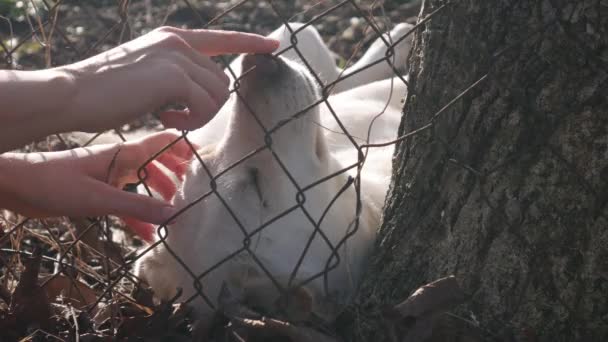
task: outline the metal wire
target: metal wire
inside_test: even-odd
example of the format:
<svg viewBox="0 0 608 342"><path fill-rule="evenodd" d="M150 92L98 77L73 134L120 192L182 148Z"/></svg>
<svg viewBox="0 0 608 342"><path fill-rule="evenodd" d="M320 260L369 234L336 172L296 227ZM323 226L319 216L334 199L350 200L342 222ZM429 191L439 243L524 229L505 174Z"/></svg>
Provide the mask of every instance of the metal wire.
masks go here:
<svg viewBox="0 0 608 342"><path fill-rule="evenodd" d="M56 258L50 259L59 265L57 273L67 276L73 282L82 277L103 289L90 310L114 295L131 298L122 283L139 281L131 272L133 262L162 245L191 278L196 294L187 301L200 297L210 306L214 308L213 302L204 291L203 280L212 276L212 272L242 253L246 253L282 296L289 296L291 289L303 286L317 279L323 279L326 292L328 275L342 262L339 253L340 248L357 232L362 208L361 170L365 161L365 153L368 148L377 148L399 143L433 127L442 114L485 80L489 75L484 75L438 111L428 123L391 141L383 143L358 143L341 121L328 99L335 85L378 64L385 63L393 70L396 82L408 83L393 62L396 45L447 7L449 3L445 4L419 21L413 29L400 39L391 42L382 35L385 31L377 25L371 14L363 9L357 0L344 0L336 3L332 2L311 18L302 26L294 30L289 23L290 13L282 13L276 2L266 1L276 18L275 26L285 24L290 33L292 45L281 51L277 55L293 50L317 82L322 87L321 98L273 127L264 127L258 115L246 102L240 91L240 82L246 73L237 78L233 71L229 70L236 80L232 92L242 100L264 134L264 145L250 147L252 151L215 175L188 138L188 132L184 131L181 136L160 150L139 167L138 174L140 182L151 196L146 167L180 140L186 142L194 154L194 163L199 163L210 180L209 191L201 195L179 211L175 216L157 228L158 241L118 262L105 256L104 276L93 275L90 271L72 261L80 256L80 248L92 253L93 249L82 241L83 236L97 230L100 239L110 242L112 221L107 218L92 218L89 226L81 229L66 243L50 229L46 229L53 245L58 247ZM358 152L358 161L309 184L299 184L276 152L272 137L289 122L299 117L316 106L326 106L340 128ZM375 36L380 38L387 48L385 56L345 75L341 75L335 80L325 83L297 46L297 34L309 26L320 22L337 11L345 8L363 19ZM230 206L217 182L231 170L260 153L269 153L296 190L295 204L256 227L246 227L238 218L234 208ZM167 236L172 233L167 229L168 222L191 210L196 210L195 205L209 198L216 198L242 233L242 246L209 268L197 274L175 252L167 242ZM285 287L262 262L252 247L252 240L278 219L299 210L309 223L311 231ZM103 45L117 45L129 38L134 29L129 21L129 1L119 1L116 7L118 17L96 40L87 44L72 42L65 28L67 24L60 19L55 28L60 40L49 41L56 46L65 44L72 54L73 61L98 53ZM0 261L4 278L20 271L13 268L18 264L13 258L17 255L26 255L32 247L29 241L20 241L23 231L36 230L35 220L8 221L8 229L0 235ZM351 226L337 244L333 243L321 227L325 216L337 199L352 186L356 195L355 216ZM355 177L349 178L324 210L320 218L316 220L305 206L307 191L353 169L357 171ZM15 46L9 47L0 38L0 52L7 68L15 67L26 44L32 44L32 39L49 26L52 15L41 18L41 25L32 26L30 31L17 39ZM297 279L301 264L308 254L313 240L320 237L331 252L323 270L305 279ZM236 2L207 22L199 12L194 2L184 0L183 5L191 11L198 27L207 27L220 24L230 13L256 1L245 0ZM50 4L43 2L47 13L58 11L65 2L60 0ZM475 171L476 175L482 180L484 173ZM95 143L97 135L84 145ZM103 257L103 251L95 251L99 257ZM456 165L472 170L454 160ZM73 224L68 221L64 223L70 228ZM221 60L228 67L226 59ZM61 141L65 140L60 136L56 136ZM117 133L124 139L117 128Z"/></svg>

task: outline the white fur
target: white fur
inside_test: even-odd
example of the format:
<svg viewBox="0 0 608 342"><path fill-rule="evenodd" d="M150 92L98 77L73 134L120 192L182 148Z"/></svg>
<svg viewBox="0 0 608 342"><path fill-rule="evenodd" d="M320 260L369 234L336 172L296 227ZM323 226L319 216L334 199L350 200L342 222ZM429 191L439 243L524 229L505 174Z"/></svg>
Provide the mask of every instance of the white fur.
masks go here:
<svg viewBox="0 0 608 342"><path fill-rule="evenodd" d="M288 77L274 83L263 83L258 76L244 76L240 91L248 107L234 97L209 124L190 134L189 138L200 146L208 146L200 153L205 167L194 161L174 202L179 207L195 204L178 217L177 222L169 227L167 240L142 257L135 266L138 274L147 281L161 299L174 296L177 287L183 288L185 298L195 294L193 274L198 277L222 260L226 261L200 279L204 293L215 307L221 287L225 284L242 299L269 310L275 309L280 292L258 263L262 264L283 289L296 286L302 281L324 270L331 253L329 246L317 233L293 281L288 282L314 227L309 217L316 223L350 175L356 175L356 168L331 178L305 191L305 201L302 206L270 224L250 238L248 250L231 255L243 247L245 236L241 229L249 233L296 205L297 190L293 180L301 189L359 160L357 151L343 132L325 103L315 107L300 117L289 122L272 134L272 150L263 150L232 168L233 164L264 144L265 137L261 128L247 109L251 107L267 130L319 98L318 89L311 88L306 79L312 80L305 67L293 60L285 59ZM321 276L303 286L312 299L313 313L327 320L333 319L353 295L374 242L388 185L393 147L377 149L370 149L361 176L362 209L357 232L339 249L340 263L329 273L327 293ZM371 130L370 142L384 142L395 138L402 110L400 100L405 94L405 85L398 79L384 79L393 74L380 67L369 69L374 72L349 84L352 89L330 97L328 102L349 133L355 136L357 144L364 144L372 118L382 112ZM351 185L335 202L319 226L334 247L352 229L357 205L355 191ZM309 27L299 32L306 37L298 40L303 46L302 51L314 51L315 56L304 56L330 80L338 74L328 51L315 30ZM198 295L193 303L197 313L205 317L212 309ZM382 49L372 47L368 60L384 55ZM218 193L212 193L211 180L207 171L213 176L223 173L215 181ZM240 73L240 57L231 67ZM233 218L226 206L230 208L237 219ZM186 265L186 270L173 254Z"/></svg>
<svg viewBox="0 0 608 342"><path fill-rule="evenodd" d="M296 46L315 73L320 76L325 85L334 81L340 76L353 75L337 83L332 90L333 94L360 87L367 86L340 97L340 106L347 106L352 97L362 101L371 100L387 103L390 90L390 86L369 85L376 81L385 80L394 76L394 72L388 63L382 62L362 71L356 72L367 65L384 58L388 48L382 39L378 38L354 65L344 70L337 67L334 62L331 51L327 48L317 30L312 26L306 26L302 23L289 23L289 29L283 25L268 35L280 41L279 51L291 46L291 38L292 32L296 32L297 42ZM223 135L230 115L230 109L225 106L207 125L190 133L189 137L203 146L220 140ZM411 34L394 47L395 54L392 60L396 68L403 71L407 70L407 58L411 45ZM368 122L379 111L377 106L373 106L369 111L365 109L369 104L350 108L356 108L352 115L347 114L350 110L343 111L349 118L362 120ZM400 39L414 27L409 23L400 23L388 33L383 35L386 41L394 42ZM398 88L393 91L391 101L392 106L403 98L406 90L401 80L397 78L391 85ZM238 77L241 73L242 56L238 56L230 65L229 69ZM291 48L281 55L288 59L303 64L298 54ZM378 132L391 132L396 133L396 125L393 130L377 129ZM234 85L234 78L228 69L224 71L231 77L231 85ZM362 123L353 126L367 129L368 125ZM320 116L325 120L328 116L324 114ZM395 123L394 116L388 121ZM387 114L384 118L392 116ZM397 111L402 111L400 106Z"/></svg>
<svg viewBox="0 0 608 342"><path fill-rule="evenodd" d="M279 51L294 46L298 49L289 48L282 56L291 60L297 61L303 64L297 50L301 54L311 68L326 85L333 82L340 77L345 78L337 83L333 89L333 93L338 93L380 80L386 79L395 74L390 64L385 61L376 64L369 68L365 67L384 58L388 50L386 43L394 44L412 30L413 25L406 23L401 23L395 26L390 32L383 35L383 39L377 38L362 57L354 64L346 69L342 69L336 66L333 60L332 53L327 47L316 29L312 26L306 26L302 23L289 23L289 27L283 25L268 35L280 41ZM403 73L407 70L407 58L411 48L412 36L410 34L392 48L394 53L390 59L396 69ZM241 74L240 62L242 57L238 57L229 67L237 76ZM296 38L296 44L292 44L292 36ZM232 78L232 73L227 72Z"/></svg>

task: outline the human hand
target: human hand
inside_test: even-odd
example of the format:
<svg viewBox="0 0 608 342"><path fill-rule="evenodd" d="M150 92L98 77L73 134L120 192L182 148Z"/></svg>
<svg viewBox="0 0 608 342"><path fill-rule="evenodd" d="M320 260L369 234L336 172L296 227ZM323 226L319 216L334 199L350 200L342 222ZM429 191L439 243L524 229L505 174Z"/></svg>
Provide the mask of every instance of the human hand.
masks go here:
<svg viewBox="0 0 608 342"><path fill-rule="evenodd" d="M156 110L167 104L183 104L188 108L182 111L172 110L161 113L160 118L165 127L191 130L201 127L213 117L229 97L229 78L208 56L231 53L267 53L277 49L279 41L257 35L230 31L200 30L187 30L163 26L145 35L89 59L56 69L67 74L75 90L65 109L65 120L69 130L96 132L116 127L139 115Z"/></svg>
<svg viewBox="0 0 608 342"><path fill-rule="evenodd" d="M38 218L54 216L70 216L74 217L97 216L109 214L117 215L124 219L132 230L146 241L151 241L155 232L151 223L163 224L178 212L169 202L177 190L175 182L159 168L158 163L170 170L180 179L186 173L188 162L193 156L192 147L183 139L177 141L145 167L147 185L162 195L165 201L120 190L127 184L138 182L137 170L141 165L165 147L180 137L172 132L161 132L121 144L99 145L58 152L34 153L7 153L0 156L0 207L8 209L30 217Z"/></svg>

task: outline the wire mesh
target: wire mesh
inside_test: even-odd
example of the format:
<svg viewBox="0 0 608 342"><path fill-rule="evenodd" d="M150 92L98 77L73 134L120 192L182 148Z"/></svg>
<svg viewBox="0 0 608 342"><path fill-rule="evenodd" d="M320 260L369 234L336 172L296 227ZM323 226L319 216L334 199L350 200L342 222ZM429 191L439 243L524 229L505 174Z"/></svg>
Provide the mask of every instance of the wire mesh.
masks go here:
<svg viewBox="0 0 608 342"><path fill-rule="evenodd" d="M394 47L412 35L416 29L444 9L445 5L423 18L404 36L394 42L382 35L401 19L416 14L417 7L373 1L228 1L216 5L208 1L108 1L90 2L33 0L15 2L12 15L1 17L0 62L3 68L37 69L75 62L125 42L158 26L169 25L202 28L222 28L266 33L282 24L289 28L292 45L275 54L281 55L291 50L298 55L321 89L321 98L300 111L294 112L290 119L273 127L264 127L253 109L249 110L264 132L264 146L252 146L252 151L218 174L213 174L192 142L187 131L144 163L139 170L140 183L152 194L147 184L147 166L179 141L186 142L194 154L193 163L199 163L210 180L210 190L181 209L171 221L188 211L195 210L198 203L212 197L220 201L231 219L242 232L242 246L202 273L193 271L166 242L172 230L165 224L158 226L156 242L144 246L137 240L120 234L121 223L112 217L78 219L70 218L34 220L6 213L0 222L0 262L2 266L0 287L4 301L10 301L10 291L20 276L26 259L43 252L41 264L51 276L44 279L47 283L58 277L65 277L78 293L82 288L79 284L84 281L95 290L95 299L83 293L77 295L86 305L81 308L91 314L104 306L110 307L106 324L111 331L116 332L120 314L119 301L136 303L138 280L132 269L135 262L158 246L163 246L190 276L196 293L192 297L178 299L187 303L198 297L203 298L209 306L215 308L214 302L205 292L203 280L214 275L213 271L243 252L250 257L282 296L289 297L292 289L322 278L327 292L328 274L342 262L339 251L357 231L362 209L360 175L369 149L396 144L433 127L435 121L443 112L486 78L481 79L436 113L431 122L394 140L381 143L360 142L350 134L328 100L336 85L380 63L388 64L393 71L396 82L408 83L394 61ZM357 162L310 184L299 184L274 149L273 136L287 124L315 106L325 106L358 152ZM263 152L270 153L296 190L295 204L279 214L254 227L246 227L224 197L218 183L232 169ZM286 285L276 278L257 256L251 242L269 226L294 211L300 211L311 226L310 235ZM385 56L330 82L325 82L297 47L298 33L310 26L326 30L331 24L335 28L328 35L333 49L352 58L342 62L348 65L363 52L362 46L379 37L388 49ZM323 219L337 198L352 187L356 194L355 219L345 235L335 245L320 227ZM337 192L318 221L305 208L307 191L351 170L357 170ZM304 279L296 279L296 275L315 238L321 238L332 252L323 270ZM59 134L25 147L23 151L56 150L75 147L68 135ZM128 125L114 129L115 133L125 140L122 133L143 127L157 129L159 120L152 114L148 114ZM340 22L348 22L351 18L358 18L357 34L362 37L357 44L351 36L346 44L339 44ZM229 70L236 79L231 93L243 99L239 81L248 75L238 75ZM219 58L218 62L229 68L229 58ZM304 22L303 27L290 28L293 21ZM84 145L96 143L96 135Z"/></svg>

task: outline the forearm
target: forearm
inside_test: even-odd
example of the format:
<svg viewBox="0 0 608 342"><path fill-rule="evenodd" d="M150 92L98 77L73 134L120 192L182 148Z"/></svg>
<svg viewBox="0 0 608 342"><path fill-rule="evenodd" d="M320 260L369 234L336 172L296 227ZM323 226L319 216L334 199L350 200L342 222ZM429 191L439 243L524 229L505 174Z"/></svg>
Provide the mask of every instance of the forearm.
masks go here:
<svg viewBox="0 0 608 342"><path fill-rule="evenodd" d="M0 70L0 153L13 149L51 134L71 130L70 124L65 111L73 97L75 92L74 82L68 74L56 69L36 71L22 71Z"/></svg>
<svg viewBox="0 0 608 342"><path fill-rule="evenodd" d="M14 175L26 176L23 171L30 171L23 166L29 164L22 159L14 158L11 156L0 155L0 209L5 209L14 210L18 205L21 200L18 194L18 190L22 185L20 182L21 177L17 177Z"/></svg>

